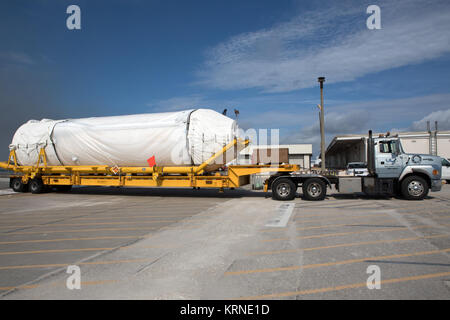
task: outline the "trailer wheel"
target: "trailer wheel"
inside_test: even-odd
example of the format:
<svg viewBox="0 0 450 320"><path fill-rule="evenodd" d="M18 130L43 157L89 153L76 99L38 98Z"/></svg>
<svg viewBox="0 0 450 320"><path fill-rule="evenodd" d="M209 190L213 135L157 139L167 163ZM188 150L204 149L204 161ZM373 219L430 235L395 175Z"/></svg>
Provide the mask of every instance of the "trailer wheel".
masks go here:
<svg viewBox="0 0 450 320"><path fill-rule="evenodd" d="M322 179L318 178L310 178L305 181L302 186L303 194L304 199L307 200L313 201L317 201L325 199L327 188L326 184Z"/></svg>
<svg viewBox="0 0 450 320"><path fill-rule="evenodd" d="M404 198L408 200L422 200L428 195L429 189L428 183L422 177L418 176L409 176L402 181L401 186L401 191Z"/></svg>
<svg viewBox="0 0 450 320"><path fill-rule="evenodd" d="M27 184L25 184L23 183L21 178L14 178L11 184L13 191L18 192L26 192L27 190Z"/></svg>
<svg viewBox="0 0 450 320"><path fill-rule="evenodd" d="M272 198L275 200L282 200L280 201L288 200L292 200L295 198L296 194L297 187L295 183L290 179L286 178L282 178L275 180L275 181L272 186Z"/></svg>
<svg viewBox="0 0 450 320"><path fill-rule="evenodd" d="M29 184L29 188L32 194L38 194L44 192L45 188L45 187L41 179L33 179Z"/></svg>

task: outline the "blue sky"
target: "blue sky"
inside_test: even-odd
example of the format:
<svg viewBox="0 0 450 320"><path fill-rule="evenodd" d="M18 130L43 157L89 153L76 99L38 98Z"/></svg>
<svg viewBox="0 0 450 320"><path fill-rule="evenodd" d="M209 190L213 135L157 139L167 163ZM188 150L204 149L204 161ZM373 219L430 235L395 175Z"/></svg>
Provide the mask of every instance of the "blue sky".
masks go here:
<svg viewBox="0 0 450 320"><path fill-rule="evenodd" d="M5 159L8 145L16 128L28 119L82 117L168 111L208 107L218 111L240 109L239 123L242 128L280 128L282 142L313 143L316 153L319 139L317 104L319 100L317 76L326 76L325 99L327 139L337 134L392 130L424 130L426 120L438 120L441 129L450 129L450 2L437 0L383 1L230 1L150 1L9 0L0 3L0 98L1 118L0 155ZM366 26L366 7L375 3L381 7L381 30L369 30ZM66 7L76 3L81 9L81 30L67 30L66 25Z"/></svg>

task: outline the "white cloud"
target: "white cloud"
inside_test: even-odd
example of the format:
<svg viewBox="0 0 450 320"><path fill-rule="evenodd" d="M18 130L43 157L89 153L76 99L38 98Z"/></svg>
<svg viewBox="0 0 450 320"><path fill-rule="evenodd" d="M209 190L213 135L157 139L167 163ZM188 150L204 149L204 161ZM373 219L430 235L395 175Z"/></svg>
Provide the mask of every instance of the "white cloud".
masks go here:
<svg viewBox="0 0 450 320"><path fill-rule="evenodd" d="M431 94L433 95L419 96L406 98L353 101L348 102L342 101L325 102L326 129L329 134L361 133L371 129L378 131L388 130L394 126L400 126L406 128L419 119L423 118L432 112L450 108L450 94ZM318 111L313 102L304 101L289 95L282 99L278 97L280 101L284 100L288 101L289 112L284 107L276 109L277 104L282 106L282 102L270 101L270 105L274 106L273 111L255 112L248 114L242 111L239 123L245 122L245 127L264 128L279 128L288 127L293 128L297 127L302 132L304 137L311 134L313 130L318 130ZM294 111L299 103L304 104L303 108L299 108L298 112ZM304 109L306 105L310 105L310 109ZM249 102L243 99L244 104Z"/></svg>
<svg viewBox="0 0 450 320"><path fill-rule="evenodd" d="M33 59L28 55L24 53L20 52L0 52L0 59L9 63L24 64L25 64L29 65L34 63Z"/></svg>
<svg viewBox="0 0 450 320"><path fill-rule="evenodd" d="M151 108L154 112L168 112L172 111L185 110L194 108L198 108L207 104L204 98L200 95L190 95L186 96L182 96L161 100L156 101L148 103L147 106Z"/></svg>
<svg viewBox="0 0 450 320"><path fill-rule="evenodd" d="M439 130L450 130L450 94L435 94L431 95L399 99L365 101L346 103L331 107L325 110L325 129L327 145L334 136L344 134L353 134L364 133L371 129L375 132L383 132L388 130L392 132L419 131L426 131L426 121L430 121L433 127L436 119L438 123ZM293 131L281 138L283 143L312 143L314 153L319 152L320 142L320 135L318 117L312 118L312 124L304 126L297 131ZM398 129L392 129L395 125Z"/></svg>
<svg viewBox="0 0 450 320"><path fill-rule="evenodd" d="M356 111L345 113L339 113L333 112L326 114L325 121L325 131L326 141L327 145L334 135L359 133L365 131L370 125L370 115L366 112L362 110L354 110ZM282 138L282 142L287 143L313 143L313 153L318 152L320 144L320 128L318 118L314 124L304 127L299 132L293 132Z"/></svg>
<svg viewBox="0 0 450 320"><path fill-rule="evenodd" d="M368 30L365 25L365 20L368 16L365 12L366 6L358 1L350 3L332 2L327 9L303 13L289 21L264 30L246 33L236 36L210 50L204 67L199 73L201 84L215 88L229 89L259 88L266 92L286 92L316 85L317 76L324 75L329 83L353 80L364 75L410 64L418 63L438 57L450 51L450 26L449 3L444 1L422 0L424 1L380 1L382 21L382 30Z"/></svg>
<svg viewBox="0 0 450 320"><path fill-rule="evenodd" d="M275 111L267 111L265 112L255 112L249 115L244 112L239 119L239 126L244 129L253 128L271 129L272 128L276 129L279 128L297 126L308 123L307 119L316 114L312 113L306 117L301 114L297 112Z"/></svg>
<svg viewBox="0 0 450 320"><path fill-rule="evenodd" d="M435 121L438 121L438 130L450 130L450 109L436 111L429 114L418 121L414 121L409 129L412 131L425 131L427 127L427 121L431 122L430 123L431 129L434 129Z"/></svg>
<svg viewBox="0 0 450 320"><path fill-rule="evenodd" d="M433 95L420 96L405 98L380 100L360 101L348 103L343 103L332 107L332 112L337 112L346 114L360 110L367 112L370 118L370 122L374 130L378 127L383 127L391 125L396 125L400 123L405 123L409 124L421 117L424 117L431 112L450 108L450 94L431 94Z"/></svg>

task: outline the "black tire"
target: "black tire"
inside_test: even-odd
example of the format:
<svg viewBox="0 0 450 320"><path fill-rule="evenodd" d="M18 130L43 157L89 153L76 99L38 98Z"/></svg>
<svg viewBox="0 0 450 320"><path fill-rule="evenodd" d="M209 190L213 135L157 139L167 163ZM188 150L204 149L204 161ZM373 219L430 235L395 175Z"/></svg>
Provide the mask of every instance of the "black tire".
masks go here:
<svg viewBox="0 0 450 320"><path fill-rule="evenodd" d="M295 198L296 194L297 186L291 179L287 178L277 178L272 185L272 198L275 200L282 200L280 201L292 200Z"/></svg>
<svg viewBox="0 0 450 320"><path fill-rule="evenodd" d="M322 179L318 178L310 178L305 181L302 186L303 196L305 200L313 201L317 201L324 200L326 196L327 189L327 185L326 184Z"/></svg>
<svg viewBox="0 0 450 320"><path fill-rule="evenodd" d="M72 189L72 185L58 185L54 187L55 191L58 192L65 193L63 192L68 192Z"/></svg>
<svg viewBox="0 0 450 320"><path fill-rule="evenodd" d="M21 178L14 178L11 183L11 188L16 192L26 192L27 190L27 184L25 184L23 183Z"/></svg>
<svg viewBox="0 0 450 320"><path fill-rule="evenodd" d="M43 192L45 191L45 187L41 179L33 179L29 184L29 188L30 192L34 194L38 194Z"/></svg>
<svg viewBox="0 0 450 320"><path fill-rule="evenodd" d="M404 198L408 200L421 200L425 198L428 194L429 188L428 184L425 179L419 176L410 176L406 178L401 182L401 191Z"/></svg>

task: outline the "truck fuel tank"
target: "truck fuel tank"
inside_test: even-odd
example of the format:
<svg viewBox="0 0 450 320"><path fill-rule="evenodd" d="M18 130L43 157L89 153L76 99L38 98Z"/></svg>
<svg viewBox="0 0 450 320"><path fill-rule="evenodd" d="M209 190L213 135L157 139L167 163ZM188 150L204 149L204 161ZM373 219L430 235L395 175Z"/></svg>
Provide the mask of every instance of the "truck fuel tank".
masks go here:
<svg viewBox="0 0 450 320"><path fill-rule="evenodd" d="M362 192L362 178L360 177L340 177L339 180L339 192L342 193L353 193Z"/></svg>

